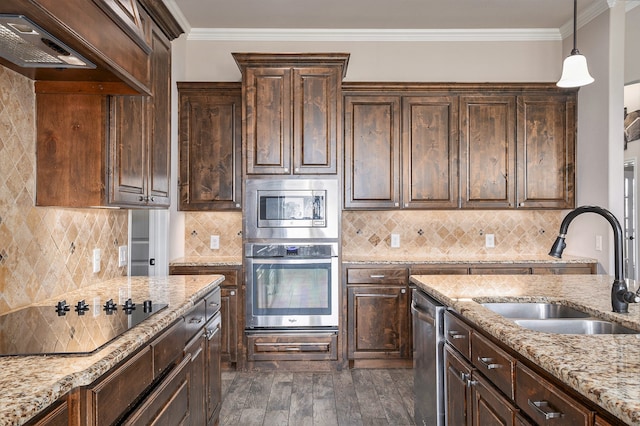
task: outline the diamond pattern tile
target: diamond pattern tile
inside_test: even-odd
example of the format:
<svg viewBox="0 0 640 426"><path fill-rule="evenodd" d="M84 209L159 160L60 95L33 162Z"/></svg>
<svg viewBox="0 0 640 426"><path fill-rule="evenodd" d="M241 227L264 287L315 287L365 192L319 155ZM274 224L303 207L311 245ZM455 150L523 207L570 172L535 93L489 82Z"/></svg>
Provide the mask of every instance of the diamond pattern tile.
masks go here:
<svg viewBox="0 0 640 426"><path fill-rule="evenodd" d="M41 207L35 207L35 95L32 81L8 69L0 67L0 161L0 281L0 314L17 309L31 303L59 295L67 291L126 274L126 268L117 267L117 246L127 242L128 228L128 215L126 210L68 209ZM93 248L100 248L102 260L101 271L95 275L92 271L91 256Z"/></svg>

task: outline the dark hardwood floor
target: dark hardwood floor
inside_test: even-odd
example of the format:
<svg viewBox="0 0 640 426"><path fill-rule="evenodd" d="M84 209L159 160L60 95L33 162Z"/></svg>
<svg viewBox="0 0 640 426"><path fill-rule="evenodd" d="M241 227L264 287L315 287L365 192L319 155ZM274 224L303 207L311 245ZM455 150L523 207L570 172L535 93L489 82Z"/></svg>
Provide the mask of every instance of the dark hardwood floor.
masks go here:
<svg viewBox="0 0 640 426"><path fill-rule="evenodd" d="M222 373L223 402L220 417L220 426L253 425L275 426L280 425L300 426L395 425L413 425L413 369L354 369L331 372L238 372L226 371Z"/></svg>

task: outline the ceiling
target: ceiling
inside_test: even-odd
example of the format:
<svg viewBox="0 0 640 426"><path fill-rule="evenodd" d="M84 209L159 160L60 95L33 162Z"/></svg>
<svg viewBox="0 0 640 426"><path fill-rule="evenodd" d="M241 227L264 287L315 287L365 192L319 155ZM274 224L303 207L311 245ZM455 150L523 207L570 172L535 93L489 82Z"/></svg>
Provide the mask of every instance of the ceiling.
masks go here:
<svg viewBox="0 0 640 426"><path fill-rule="evenodd" d="M299 29L343 30L348 29L414 30L481 29L558 29L571 26L574 3L570 0L165 0L168 6L179 18L187 31L191 29ZM578 15L588 14L590 9L606 7L606 0L578 0Z"/></svg>

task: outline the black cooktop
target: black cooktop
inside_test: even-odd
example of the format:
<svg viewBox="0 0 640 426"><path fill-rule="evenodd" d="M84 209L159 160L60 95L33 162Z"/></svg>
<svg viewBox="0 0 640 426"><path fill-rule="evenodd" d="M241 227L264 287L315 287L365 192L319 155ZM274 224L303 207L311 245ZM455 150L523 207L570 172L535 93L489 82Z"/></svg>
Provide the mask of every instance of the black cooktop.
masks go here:
<svg viewBox="0 0 640 426"><path fill-rule="evenodd" d="M19 355L45 355L62 354L85 355L91 354L118 336L166 307L166 304L152 304L149 300L139 304L129 301L117 306L111 300L103 304L97 303L89 305L81 301L71 306L62 301L56 306L33 306L0 316L0 356Z"/></svg>

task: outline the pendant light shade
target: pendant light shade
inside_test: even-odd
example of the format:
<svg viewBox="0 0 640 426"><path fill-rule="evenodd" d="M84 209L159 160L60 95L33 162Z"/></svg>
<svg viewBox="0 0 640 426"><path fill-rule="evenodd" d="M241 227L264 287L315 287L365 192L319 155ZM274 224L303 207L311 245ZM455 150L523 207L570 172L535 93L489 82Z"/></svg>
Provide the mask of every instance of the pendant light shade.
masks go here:
<svg viewBox="0 0 640 426"><path fill-rule="evenodd" d="M563 69L561 77L556 86L567 88L570 87L579 87L587 85L594 82L594 78L589 74L586 58L577 50L577 0L574 0L573 40L573 48L570 55L563 61Z"/></svg>

